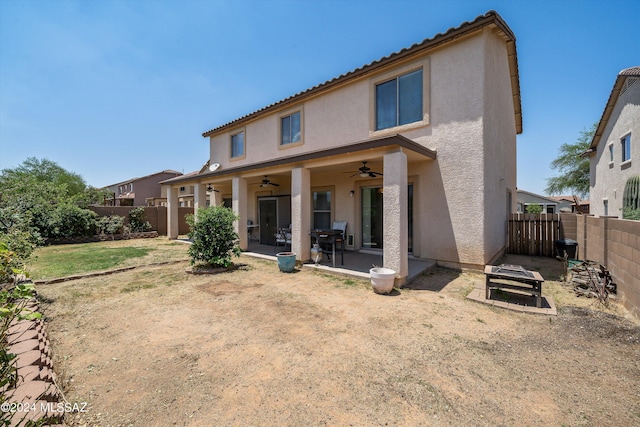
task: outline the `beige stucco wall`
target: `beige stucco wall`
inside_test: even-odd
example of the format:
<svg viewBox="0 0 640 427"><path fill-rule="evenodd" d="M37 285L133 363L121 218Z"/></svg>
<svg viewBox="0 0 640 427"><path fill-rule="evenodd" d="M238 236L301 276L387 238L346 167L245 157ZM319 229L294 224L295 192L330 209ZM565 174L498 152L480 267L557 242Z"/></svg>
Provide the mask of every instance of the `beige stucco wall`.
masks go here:
<svg viewBox="0 0 640 427"><path fill-rule="evenodd" d="M618 99L602 136L598 144L596 153L591 157L590 170L590 213L598 216L605 215L604 208L604 200L608 201L608 215L622 217L623 192L626 181L631 176L640 174L640 79L625 91ZM631 131L631 162L621 163L621 146L620 139ZM609 147L612 143L614 148L614 161L610 162Z"/></svg>
<svg viewBox="0 0 640 427"><path fill-rule="evenodd" d="M516 169L515 122L509 70L504 41L489 28L472 36L366 77L277 112L210 137L211 163L221 163L221 169L261 163L266 160L330 148L391 134L401 134L437 152L437 160L409 161L408 170L409 182L414 184L414 225L413 248L416 256L438 260L443 264L479 266L489 261L505 246L506 237L507 189L513 190L512 205L515 206ZM423 66L424 90L424 118L421 122L377 132L373 131L373 90L376 82ZM334 220L348 221L348 234L355 234L355 247L359 248L360 187L364 185L382 185L382 179L364 179L343 174L315 174L311 166L311 189L328 188L333 191ZM279 117L298 110L302 113L303 143L286 148L279 148ZM245 157L235 160L230 159L230 136L240 130L245 132ZM257 213L256 197L261 189L249 186L247 216L255 222ZM280 187L267 190L273 194L289 194L291 182L286 174L277 176ZM368 166L375 170L382 171L382 158L369 159L364 152L359 160L373 160Z"/></svg>

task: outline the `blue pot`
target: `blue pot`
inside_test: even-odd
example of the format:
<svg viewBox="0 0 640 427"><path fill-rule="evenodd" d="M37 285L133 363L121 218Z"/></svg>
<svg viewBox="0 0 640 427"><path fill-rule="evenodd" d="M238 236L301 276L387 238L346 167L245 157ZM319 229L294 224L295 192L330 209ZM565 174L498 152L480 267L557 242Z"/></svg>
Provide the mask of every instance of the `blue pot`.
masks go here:
<svg viewBox="0 0 640 427"><path fill-rule="evenodd" d="M289 273L293 271L295 267L296 261L296 254L292 252L281 252L276 255L280 271Z"/></svg>

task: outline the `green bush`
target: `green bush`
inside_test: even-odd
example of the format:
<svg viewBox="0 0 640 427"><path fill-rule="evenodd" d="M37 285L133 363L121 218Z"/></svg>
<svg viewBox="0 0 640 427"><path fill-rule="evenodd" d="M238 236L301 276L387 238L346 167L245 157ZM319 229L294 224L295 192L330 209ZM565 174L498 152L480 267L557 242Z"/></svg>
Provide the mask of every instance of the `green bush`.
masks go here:
<svg viewBox="0 0 640 427"><path fill-rule="evenodd" d="M145 220L145 211L144 207L138 207L133 209L129 213L129 226L131 232L145 232L151 230L151 226L149 222Z"/></svg>
<svg viewBox="0 0 640 427"><path fill-rule="evenodd" d="M96 220L96 229L97 233L104 235L106 234L111 235L115 234L119 234L123 232L124 223L125 219L123 216L113 215L111 216L107 216L101 217Z"/></svg>
<svg viewBox="0 0 640 427"><path fill-rule="evenodd" d="M232 255L240 256L241 251L239 247L239 238L233 227L233 222L239 219L231 209L219 206L214 207L200 208L197 212L197 222L194 215L187 215L186 220L190 227L188 237L193 241L188 250L192 265L198 262L205 263L215 267L228 267L232 265Z"/></svg>
<svg viewBox="0 0 640 427"><path fill-rule="evenodd" d="M73 204L64 203L57 206L52 214L50 218L50 237L57 238L67 238L79 236L90 236L95 234L95 223L97 215L96 213L87 209L83 209Z"/></svg>
<svg viewBox="0 0 640 427"><path fill-rule="evenodd" d="M531 214L540 214L543 210L543 206L539 204L530 204L526 206L526 213Z"/></svg>

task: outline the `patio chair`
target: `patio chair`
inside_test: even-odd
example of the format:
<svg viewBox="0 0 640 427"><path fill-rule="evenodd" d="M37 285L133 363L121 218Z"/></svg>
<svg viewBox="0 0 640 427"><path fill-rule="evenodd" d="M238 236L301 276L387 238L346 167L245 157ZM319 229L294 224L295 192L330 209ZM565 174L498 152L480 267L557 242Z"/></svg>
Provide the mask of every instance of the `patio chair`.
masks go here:
<svg viewBox="0 0 640 427"><path fill-rule="evenodd" d="M283 245L285 251L287 246L291 247L291 230L284 228L279 228L275 234L274 253L279 245Z"/></svg>
<svg viewBox="0 0 640 427"><path fill-rule="evenodd" d="M336 230L340 230L342 232L341 236L336 238L336 243L340 243L343 251L344 251L344 242L346 238L347 221L334 221L332 225L332 229Z"/></svg>

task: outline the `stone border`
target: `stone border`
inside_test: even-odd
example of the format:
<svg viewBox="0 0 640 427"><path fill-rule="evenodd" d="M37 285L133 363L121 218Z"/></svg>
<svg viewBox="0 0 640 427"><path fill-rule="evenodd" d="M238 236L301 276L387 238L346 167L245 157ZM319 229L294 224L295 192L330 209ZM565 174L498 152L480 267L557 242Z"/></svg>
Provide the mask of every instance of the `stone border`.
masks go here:
<svg viewBox="0 0 640 427"><path fill-rule="evenodd" d="M37 285L42 285L58 283L68 281L114 274L124 272L143 267L150 267L180 263L189 261L187 258L182 260L169 261L133 266L129 266L111 270L107 270L63 277L50 279L34 280L33 283Z"/></svg>
<svg viewBox="0 0 640 427"><path fill-rule="evenodd" d="M56 383L56 378L53 367L50 343L46 333L44 319L26 320L13 319L7 331L7 352L16 356L13 362L18 376L17 384L15 389L2 390L8 404L17 404L16 411L11 419L11 425L18 425L27 421L37 422L41 420L46 420L46 425L50 425L63 422L64 411L57 410L64 398ZM35 297L26 302L25 311L39 312L39 304Z"/></svg>

